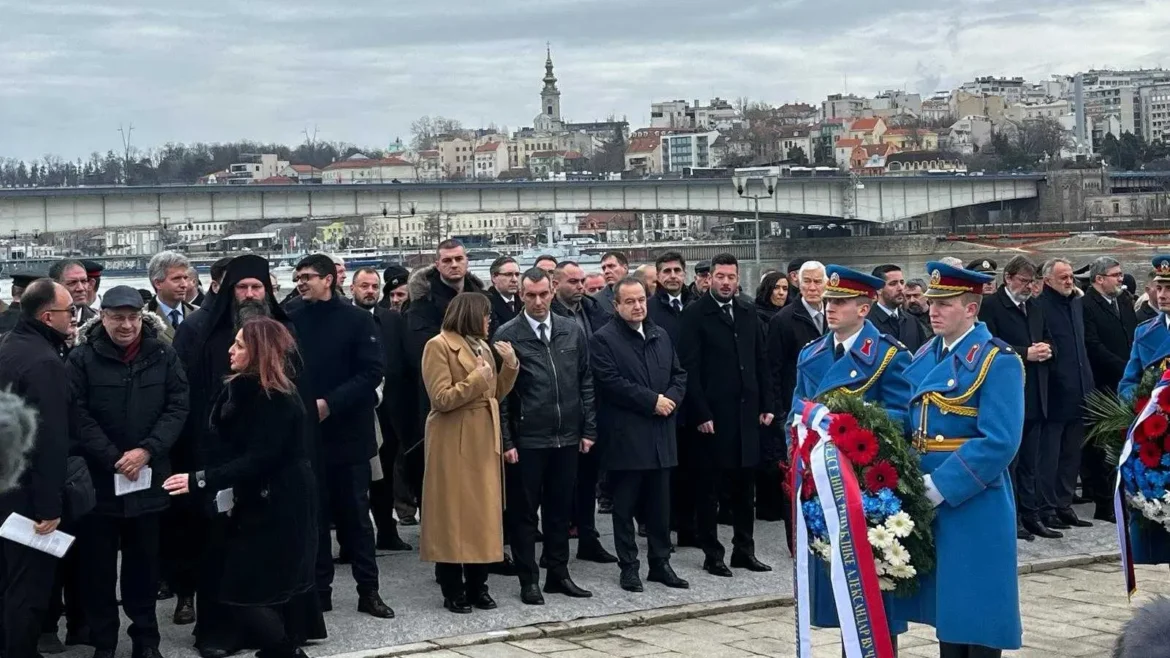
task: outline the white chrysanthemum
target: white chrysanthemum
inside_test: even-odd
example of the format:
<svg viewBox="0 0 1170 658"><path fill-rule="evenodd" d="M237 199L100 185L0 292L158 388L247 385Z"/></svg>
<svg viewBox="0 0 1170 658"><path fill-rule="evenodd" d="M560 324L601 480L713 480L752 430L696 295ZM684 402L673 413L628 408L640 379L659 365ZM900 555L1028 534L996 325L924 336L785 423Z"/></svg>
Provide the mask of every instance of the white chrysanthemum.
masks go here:
<svg viewBox="0 0 1170 658"><path fill-rule="evenodd" d="M1170 491L1167 491L1161 498L1162 503L1165 504L1170 505Z"/></svg>
<svg viewBox="0 0 1170 658"><path fill-rule="evenodd" d="M829 555L830 549L830 545L826 542L820 539L818 539L813 541L810 545L811 550L817 555L821 557L825 557Z"/></svg>
<svg viewBox="0 0 1170 658"><path fill-rule="evenodd" d="M910 535L915 526L914 522L907 513L903 511L889 517L885 522L885 527L898 538L904 538Z"/></svg>
<svg viewBox="0 0 1170 658"><path fill-rule="evenodd" d="M868 530L867 535L868 541L872 546L883 550L889 547L895 539L894 534L883 526L876 526Z"/></svg>
<svg viewBox="0 0 1170 658"><path fill-rule="evenodd" d="M874 562L875 566L875 571L876 575L881 576L886 574L888 570L888 565L880 559L875 558Z"/></svg>
<svg viewBox="0 0 1170 658"><path fill-rule="evenodd" d="M881 591L892 591L896 589L896 583L891 579L887 577L883 576L879 578L879 587Z"/></svg>
<svg viewBox="0 0 1170 658"><path fill-rule="evenodd" d="M893 566L907 565L910 560L910 553L898 541L894 540L889 547L885 549L885 559Z"/></svg>
<svg viewBox="0 0 1170 658"><path fill-rule="evenodd" d="M906 564L902 565L897 565L890 568L887 574L894 578L899 579L908 579L916 576L916 569L911 565Z"/></svg>

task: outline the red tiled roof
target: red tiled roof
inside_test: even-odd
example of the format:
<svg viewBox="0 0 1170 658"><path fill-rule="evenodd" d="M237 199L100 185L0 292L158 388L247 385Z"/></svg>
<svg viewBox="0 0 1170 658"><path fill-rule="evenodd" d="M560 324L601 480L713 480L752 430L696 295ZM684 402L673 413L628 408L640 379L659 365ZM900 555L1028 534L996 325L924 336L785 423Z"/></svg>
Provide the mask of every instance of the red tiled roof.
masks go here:
<svg viewBox="0 0 1170 658"><path fill-rule="evenodd" d="M285 176L273 176L257 181L253 181L257 184L293 184L297 182L293 179Z"/></svg>
<svg viewBox="0 0 1170 658"><path fill-rule="evenodd" d="M840 137L836 143L836 147L841 148L849 148L856 147L861 145L861 140L856 138L850 138Z"/></svg>
<svg viewBox="0 0 1170 658"><path fill-rule="evenodd" d="M584 157L580 152L570 150L568 151L562 151L561 154L566 160L580 159Z"/></svg>
<svg viewBox="0 0 1170 658"><path fill-rule="evenodd" d="M632 139L626 153L647 153L652 152L660 146L662 137L656 136L650 137L639 137Z"/></svg>
<svg viewBox="0 0 1170 658"><path fill-rule="evenodd" d="M320 171L315 167L308 164L293 164L289 166L295 171L299 173L311 173L315 171Z"/></svg>
<svg viewBox="0 0 1170 658"><path fill-rule="evenodd" d="M872 131L877 127L879 119L875 117L871 118L864 118L854 121L850 127L850 131Z"/></svg>
<svg viewBox="0 0 1170 658"><path fill-rule="evenodd" d="M381 166L413 166L408 162L398 157L391 157L380 159L352 159L335 162L325 167L325 170L367 168Z"/></svg>
<svg viewBox="0 0 1170 658"><path fill-rule="evenodd" d="M475 148L475 153L484 153L496 151L501 145L501 142L487 142Z"/></svg>

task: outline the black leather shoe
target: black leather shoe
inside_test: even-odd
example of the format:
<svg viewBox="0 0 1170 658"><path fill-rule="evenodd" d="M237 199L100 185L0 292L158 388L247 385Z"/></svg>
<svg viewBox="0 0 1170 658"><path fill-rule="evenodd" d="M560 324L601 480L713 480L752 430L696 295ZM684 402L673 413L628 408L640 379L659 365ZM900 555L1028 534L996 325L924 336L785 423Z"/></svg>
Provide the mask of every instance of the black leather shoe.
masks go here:
<svg viewBox="0 0 1170 658"><path fill-rule="evenodd" d="M339 555L333 559L334 564L339 565L347 565L351 563L350 557L344 553L339 553Z"/></svg>
<svg viewBox="0 0 1170 658"><path fill-rule="evenodd" d="M1021 522L1025 530L1038 537L1049 539L1058 539L1063 537L1063 534L1051 529L1044 523L1031 519L1023 519Z"/></svg>
<svg viewBox="0 0 1170 658"><path fill-rule="evenodd" d="M177 625L186 625L195 623L196 619L196 612L194 606L194 597L180 596L177 601L175 610L173 614L173 623Z"/></svg>
<svg viewBox="0 0 1170 658"><path fill-rule="evenodd" d="M108 650L95 650L93 654L93 658L115 658L115 652Z"/></svg>
<svg viewBox="0 0 1170 658"><path fill-rule="evenodd" d="M404 526L413 526L418 525L418 521L417 516L411 515L409 516L405 516L399 519L398 524Z"/></svg>
<svg viewBox="0 0 1170 658"><path fill-rule="evenodd" d="M201 658L226 658L234 653L228 649L212 646L208 647L196 647L197 650Z"/></svg>
<svg viewBox="0 0 1170 658"><path fill-rule="evenodd" d="M134 647L131 654L131 658L163 658L158 648L154 647Z"/></svg>
<svg viewBox="0 0 1170 658"><path fill-rule="evenodd" d="M42 654L58 654L63 653L67 650L65 646L58 637L56 633L41 633L38 639L37 646L37 651Z"/></svg>
<svg viewBox="0 0 1170 658"><path fill-rule="evenodd" d="M731 568L739 568L746 569L753 572L768 572L772 571L772 567L761 562L753 555L733 554L730 561Z"/></svg>
<svg viewBox="0 0 1170 658"><path fill-rule="evenodd" d="M579 544L576 559L604 564L614 564L618 562L618 558L606 551L599 541L594 540L593 542L587 542L583 545Z"/></svg>
<svg viewBox="0 0 1170 658"><path fill-rule="evenodd" d="M1075 512L1071 510L1065 510L1057 511L1056 515L1059 520L1067 524L1071 527L1078 527L1083 528L1092 527L1093 524L1090 521L1079 519Z"/></svg>
<svg viewBox="0 0 1170 658"><path fill-rule="evenodd" d="M569 576L565 576L560 578L551 578L547 579L544 587L544 592L552 594L555 593L563 594L572 598L588 598L592 597L592 592L584 589L575 584Z"/></svg>
<svg viewBox="0 0 1170 658"><path fill-rule="evenodd" d="M1035 540L1035 535L1028 531L1022 524L1018 519L1017 524L1017 539L1020 540L1031 542Z"/></svg>
<svg viewBox="0 0 1170 658"><path fill-rule="evenodd" d="M1113 507L1099 504L1096 507L1093 518L1096 520L1114 524L1116 523L1115 513Z"/></svg>
<svg viewBox="0 0 1170 658"><path fill-rule="evenodd" d="M699 548L700 546L697 538L694 534L685 532L678 532L677 536L676 547L683 548L689 547L694 548Z"/></svg>
<svg viewBox="0 0 1170 658"><path fill-rule="evenodd" d="M545 601L538 585L534 583L530 584L522 585L521 590L521 599L524 604L529 605L544 605Z"/></svg>
<svg viewBox="0 0 1170 658"><path fill-rule="evenodd" d="M73 646L77 646L81 645L92 646L91 633L88 627L82 627L79 629L67 629L65 640L66 647Z"/></svg>
<svg viewBox="0 0 1170 658"><path fill-rule="evenodd" d="M732 577L733 573L722 560L709 559L704 561L703 569L712 575L722 577Z"/></svg>
<svg viewBox="0 0 1170 658"><path fill-rule="evenodd" d="M647 537L647 526L643 523L637 523L637 536L643 538Z"/></svg>
<svg viewBox="0 0 1170 658"><path fill-rule="evenodd" d="M659 566L652 565L647 579L650 582L655 582L663 585L669 588L680 589L685 589L689 588L689 582L677 576L669 563L665 563Z"/></svg>
<svg viewBox="0 0 1170 658"><path fill-rule="evenodd" d="M395 617L395 613L381 598L378 592L367 592L369 593L360 594L357 608L359 612L364 613L377 618L388 619Z"/></svg>
<svg viewBox="0 0 1170 658"><path fill-rule="evenodd" d="M621 570L619 581L620 586L623 590L631 592L643 592L644 588L639 575L637 567L629 567Z"/></svg>
<svg viewBox="0 0 1170 658"><path fill-rule="evenodd" d="M160 583L157 595L157 600L161 601L163 600L167 600L173 597L174 595L168 583L164 581L160 582Z"/></svg>
<svg viewBox="0 0 1170 658"><path fill-rule="evenodd" d="M393 551L397 552L402 551L412 551L412 546L404 541L396 534L389 536L380 536L376 543L376 548L380 550Z"/></svg>
<svg viewBox="0 0 1170 658"><path fill-rule="evenodd" d="M611 499L603 498L598 500L598 504L597 513L602 514L613 514L613 503Z"/></svg>
<svg viewBox="0 0 1170 658"><path fill-rule="evenodd" d="M455 599L445 598L443 602L444 607L450 612L458 614L469 614L472 612L472 608L465 597L461 596Z"/></svg>
<svg viewBox="0 0 1170 658"><path fill-rule="evenodd" d="M1075 495L1073 499L1073 504L1085 504L1093 501L1089 498L1081 495Z"/></svg>
<svg viewBox="0 0 1170 658"><path fill-rule="evenodd" d="M497 604L485 588L484 590L478 593L470 595L468 598L471 604L476 608L482 610L492 610L498 608Z"/></svg>
<svg viewBox="0 0 1170 658"><path fill-rule="evenodd" d="M488 565L488 572L491 574L506 576L516 576L516 570L515 565L510 555L504 553L504 560L494 563Z"/></svg>
<svg viewBox="0 0 1170 658"><path fill-rule="evenodd" d="M1062 522L1059 518L1054 515L1042 518L1041 523L1049 529L1062 530L1068 530L1071 526Z"/></svg>

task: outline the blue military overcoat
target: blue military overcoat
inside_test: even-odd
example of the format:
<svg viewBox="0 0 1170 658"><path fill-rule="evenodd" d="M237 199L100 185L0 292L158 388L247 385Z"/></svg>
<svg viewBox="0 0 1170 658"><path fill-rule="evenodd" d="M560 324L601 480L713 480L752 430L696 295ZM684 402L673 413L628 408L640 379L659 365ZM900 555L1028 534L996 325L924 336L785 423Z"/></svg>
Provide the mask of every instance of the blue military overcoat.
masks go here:
<svg viewBox="0 0 1170 658"><path fill-rule="evenodd" d="M1167 327L1167 315L1160 312L1156 317L1139 325L1136 330L1130 358L1118 388L1119 395L1125 400L1133 400L1135 389L1141 381L1144 372L1151 367L1166 368L1165 360L1170 358L1170 331ZM1134 564L1161 564L1170 563L1170 534L1160 528L1137 524L1138 511L1130 509L1129 534ZM1137 458L1135 453L1130 459Z"/></svg>
<svg viewBox="0 0 1170 658"><path fill-rule="evenodd" d="M862 329L849 351L838 360L834 360L834 339L832 334L817 339L805 346L800 353L797 366L797 383L794 394L792 409L802 400L812 400L832 392L842 390L862 395L864 399L881 406L894 421L903 423L907 415L911 388L903 373L911 359L911 353L895 338L881 332L867 319ZM811 620L813 625L833 629L839 625L828 566L822 559L810 559ZM889 616L891 596L884 596L891 633L904 633L908 625Z"/></svg>
<svg viewBox="0 0 1170 658"><path fill-rule="evenodd" d="M1016 513L1008 469L1020 444L1024 421L1024 374L1022 362L1009 345L992 337L983 322L979 322L944 358L941 338L935 337L920 349L904 373L913 387L907 427L922 450L921 466L945 501L937 507L933 525L937 563L934 572L923 576L919 593L914 598L895 600L894 617L935 626L938 640L958 644L973 644L1006 650L1020 648L1022 636L1018 591Z"/></svg>

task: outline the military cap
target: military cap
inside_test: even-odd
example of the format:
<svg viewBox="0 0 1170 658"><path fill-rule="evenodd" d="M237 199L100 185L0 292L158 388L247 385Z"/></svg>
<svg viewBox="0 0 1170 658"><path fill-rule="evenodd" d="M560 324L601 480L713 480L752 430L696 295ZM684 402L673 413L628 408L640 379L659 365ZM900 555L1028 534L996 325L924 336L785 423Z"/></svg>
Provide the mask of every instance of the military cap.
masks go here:
<svg viewBox="0 0 1170 658"><path fill-rule="evenodd" d="M383 274L384 284L385 288L389 290L395 289L407 283L410 273L407 269L399 265L391 265L386 267Z"/></svg>
<svg viewBox="0 0 1170 658"><path fill-rule="evenodd" d="M997 264L995 260L991 259L977 259L967 264L966 270L977 272L989 273L993 275L997 274Z"/></svg>
<svg viewBox="0 0 1170 658"><path fill-rule="evenodd" d="M1151 261L1154 275L1153 280L1157 283L1170 283L1170 254L1161 254L1153 257Z"/></svg>
<svg viewBox="0 0 1170 658"><path fill-rule="evenodd" d="M824 297L830 299L844 299L857 297L876 298L879 290L884 286L884 281L868 274L837 265L830 265L826 267L827 281Z"/></svg>
<svg viewBox="0 0 1170 658"><path fill-rule="evenodd" d="M930 276L928 288L924 296L930 298L944 298L953 297L967 293L982 295L984 284L994 282L994 276L982 272L950 266L938 261L927 262L926 269Z"/></svg>
<svg viewBox="0 0 1170 658"><path fill-rule="evenodd" d="M104 269L104 265L101 263L93 260L85 259L81 261L81 262L86 271L87 277L91 279L100 278Z"/></svg>
<svg viewBox="0 0 1170 658"><path fill-rule="evenodd" d="M23 271L14 271L9 273L12 280L13 285L22 288L26 288L34 281L41 278L46 278L46 274L41 272Z"/></svg>

